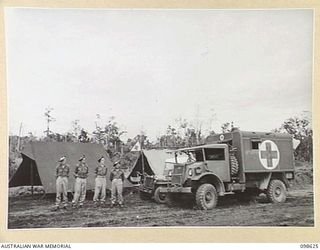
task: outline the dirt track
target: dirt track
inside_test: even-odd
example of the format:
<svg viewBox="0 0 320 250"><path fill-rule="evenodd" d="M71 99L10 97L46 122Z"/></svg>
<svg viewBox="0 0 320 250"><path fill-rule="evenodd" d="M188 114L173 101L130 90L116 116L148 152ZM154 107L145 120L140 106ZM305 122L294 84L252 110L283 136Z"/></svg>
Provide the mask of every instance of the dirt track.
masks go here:
<svg viewBox="0 0 320 250"><path fill-rule="evenodd" d="M218 207L210 211L203 211L194 209L192 205L183 205L179 207L169 207L166 205L160 205L150 201L141 201L137 193L132 193L125 196L126 206L123 208L110 208L108 203L105 207L94 208L92 201L87 201L84 208L78 209L63 210L55 212L52 209L54 202L54 197L48 197L44 199L40 199L41 196L32 197L28 196L24 197L14 197L9 199L9 208L8 229L21 228L54 228L77 227L142 227L165 226L314 226L313 197L312 185L308 185L303 188L289 190L287 201L283 204L274 204L266 203L266 199L263 196L252 202L248 203L241 203L231 196L220 199Z"/></svg>

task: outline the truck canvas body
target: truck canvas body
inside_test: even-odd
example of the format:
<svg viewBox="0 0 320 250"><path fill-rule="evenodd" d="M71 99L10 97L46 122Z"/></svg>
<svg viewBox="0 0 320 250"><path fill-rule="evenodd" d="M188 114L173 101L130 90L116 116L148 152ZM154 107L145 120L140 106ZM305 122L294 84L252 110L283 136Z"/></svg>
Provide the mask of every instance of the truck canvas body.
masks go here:
<svg viewBox="0 0 320 250"><path fill-rule="evenodd" d="M183 164L175 164L171 176L171 181L159 191L167 195L168 199L172 202L178 199L183 194L191 194L199 208L204 209L211 209L215 207L217 203L218 196L223 196L227 194L236 194L238 198L243 198L258 194L262 192L267 194L268 199L272 202L280 203L285 201L286 197L286 190L289 186L289 181L294 178L294 162L292 136L288 134L269 133L259 132L250 132L235 130L228 133L214 135L207 137L205 145L195 147L180 149L175 152L176 156L184 153L190 156L190 162Z"/></svg>

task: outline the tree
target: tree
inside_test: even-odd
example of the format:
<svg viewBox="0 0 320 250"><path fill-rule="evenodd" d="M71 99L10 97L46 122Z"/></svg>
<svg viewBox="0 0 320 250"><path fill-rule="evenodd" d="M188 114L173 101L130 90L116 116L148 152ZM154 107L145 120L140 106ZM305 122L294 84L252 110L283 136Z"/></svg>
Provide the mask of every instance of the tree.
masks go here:
<svg viewBox="0 0 320 250"><path fill-rule="evenodd" d="M48 138L51 134L52 136L52 131L50 129L50 123L55 121L55 118L52 117L51 113L53 109L54 108L47 107L44 114L46 118L47 125L47 129L44 132Z"/></svg>
<svg viewBox="0 0 320 250"><path fill-rule="evenodd" d="M90 137L89 139L88 133L83 127L80 131L80 134L78 138L79 142L83 143L87 143L90 142Z"/></svg>
<svg viewBox="0 0 320 250"><path fill-rule="evenodd" d="M73 120L71 124L72 124L72 133L76 139L77 140L79 140L81 135L82 135L81 133L83 129L81 129L81 127L79 123L81 121L77 120Z"/></svg>
<svg viewBox="0 0 320 250"><path fill-rule="evenodd" d="M303 111L300 115L289 118L283 122L280 128L274 129L273 132L283 133L284 132L288 133L292 135L294 139L301 141L299 145L295 151L295 157L297 160L308 161L312 161L313 153L313 133L311 121L311 113L307 111Z"/></svg>
<svg viewBox="0 0 320 250"><path fill-rule="evenodd" d="M178 118L180 119L176 119L176 124L174 125L168 125L166 132L164 135L158 137L157 141L158 139L157 145L160 147L173 148L177 148L193 146L198 145L203 143L204 139L204 137L202 133L201 125L199 125L197 130L197 127L193 125L193 123L188 121L185 119Z"/></svg>
<svg viewBox="0 0 320 250"><path fill-rule="evenodd" d="M231 122L225 122L227 123L223 123L221 126L221 129L222 133L227 133L232 131L233 126L233 122L229 123Z"/></svg>
<svg viewBox="0 0 320 250"><path fill-rule="evenodd" d="M115 117L110 117L110 119L107 124L106 126L105 124L104 130L107 141L109 147L113 147L115 150L119 151L120 144L121 140L120 138L123 134L127 133L126 131L122 131L119 127L115 121Z"/></svg>
<svg viewBox="0 0 320 250"><path fill-rule="evenodd" d="M111 116L107 124L103 126L98 125L98 123L96 120L96 129L93 133L95 141L105 146L106 149L113 153L117 151L120 151L121 140L120 138L126 131L121 130L115 120L115 117ZM96 118L100 119L100 115L98 113Z"/></svg>
<svg viewBox="0 0 320 250"><path fill-rule="evenodd" d="M93 139L94 141L100 144L106 145L107 143L105 136L105 131L102 126L99 125L100 119L101 118L100 114L96 114L97 121L96 119L95 124L96 127L95 131L93 131L94 138Z"/></svg>

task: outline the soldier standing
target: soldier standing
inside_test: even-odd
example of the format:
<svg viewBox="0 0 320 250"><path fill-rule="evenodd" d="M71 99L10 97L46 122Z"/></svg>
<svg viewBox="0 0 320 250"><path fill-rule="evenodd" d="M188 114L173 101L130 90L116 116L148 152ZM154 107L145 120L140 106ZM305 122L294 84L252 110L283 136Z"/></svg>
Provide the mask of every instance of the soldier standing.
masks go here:
<svg viewBox="0 0 320 250"><path fill-rule="evenodd" d="M123 188L124 174L122 170L120 168L120 164L118 161L114 163L114 168L110 175L110 180L112 184L111 197L111 207L115 206L115 205L117 201L121 208L122 206L123 208L123 198L122 194Z"/></svg>
<svg viewBox="0 0 320 250"><path fill-rule="evenodd" d="M65 209L67 208L68 200L67 196L68 184L69 171L70 169L68 164L66 164L66 156L64 156L59 159L59 163L56 167L56 197L55 210L59 209L61 203ZM61 199L61 194L62 196L62 202Z"/></svg>
<svg viewBox="0 0 320 250"><path fill-rule="evenodd" d="M95 205L98 206L99 204L99 195L100 197L100 202L102 206L105 202L106 194L106 182L107 168L104 164L105 160L103 156L98 160L99 164L96 168L95 171L96 176L95 181L95 190L93 200Z"/></svg>
<svg viewBox="0 0 320 250"><path fill-rule="evenodd" d="M74 174L75 178L76 178L74 190L74 197L72 203L73 207L77 207L79 201L79 207L82 207L85 199L86 193L86 186L89 169L88 166L85 161L85 155L81 155L83 156L79 159L79 164L77 164Z"/></svg>

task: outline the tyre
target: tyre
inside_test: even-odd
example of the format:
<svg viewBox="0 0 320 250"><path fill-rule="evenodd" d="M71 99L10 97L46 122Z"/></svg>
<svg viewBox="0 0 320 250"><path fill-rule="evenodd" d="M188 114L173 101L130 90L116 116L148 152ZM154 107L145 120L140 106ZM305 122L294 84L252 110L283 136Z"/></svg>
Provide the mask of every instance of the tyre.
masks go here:
<svg viewBox="0 0 320 250"><path fill-rule="evenodd" d="M276 179L272 180L271 180L268 186L267 191L267 197L270 202L275 203L281 203L285 202L287 196L286 187L284 183L280 180Z"/></svg>
<svg viewBox="0 0 320 250"><path fill-rule="evenodd" d="M157 203L162 204L167 203L167 197L166 193L161 193L160 190L161 187L157 187L154 193L154 198Z"/></svg>
<svg viewBox="0 0 320 250"><path fill-rule="evenodd" d="M231 154L230 157L230 168L231 176L233 177L237 176L239 169L239 165L236 157L234 156L236 155Z"/></svg>
<svg viewBox="0 0 320 250"><path fill-rule="evenodd" d="M139 196L141 200L151 200L151 198L150 194L140 191L139 192Z"/></svg>
<svg viewBox="0 0 320 250"><path fill-rule="evenodd" d="M214 186L210 184L203 184L197 189L196 194L196 198L195 196L197 206L201 209L204 210L209 210L214 208L217 204L218 197L217 192Z"/></svg>

